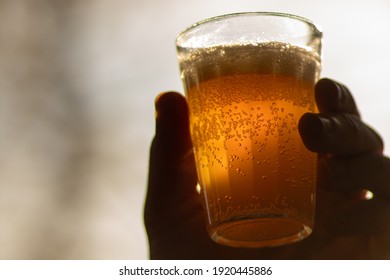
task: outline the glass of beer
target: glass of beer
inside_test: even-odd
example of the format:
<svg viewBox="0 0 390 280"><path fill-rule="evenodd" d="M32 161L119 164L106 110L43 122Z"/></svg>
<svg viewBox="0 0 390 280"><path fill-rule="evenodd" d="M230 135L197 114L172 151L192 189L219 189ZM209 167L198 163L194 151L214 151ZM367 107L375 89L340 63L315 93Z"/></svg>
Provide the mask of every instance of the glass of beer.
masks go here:
<svg viewBox="0 0 390 280"><path fill-rule="evenodd" d="M314 97L314 85L319 77L321 65L321 45L322 33L311 21L294 15L276 13L260 12L224 15L202 21L190 27L179 35L176 41L181 74L190 112L190 128L208 231L211 238L218 243L238 247L254 247L277 246L302 240L313 232L316 186L316 155L305 148L298 132L298 121L305 112L317 112Z"/></svg>

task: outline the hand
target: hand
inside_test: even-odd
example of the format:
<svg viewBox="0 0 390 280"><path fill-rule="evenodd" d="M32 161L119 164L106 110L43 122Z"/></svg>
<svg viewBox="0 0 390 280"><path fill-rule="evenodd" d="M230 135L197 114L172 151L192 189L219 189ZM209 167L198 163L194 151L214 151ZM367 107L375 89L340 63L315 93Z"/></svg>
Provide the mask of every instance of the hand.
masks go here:
<svg viewBox="0 0 390 280"><path fill-rule="evenodd" d="M174 92L163 93L156 100L156 134L151 147L148 189L145 207L145 223L150 245L150 258L155 259L353 259L390 258L390 182L390 160L382 155L383 144L379 136L361 121L352 97L347 88L327 78L318 82L316 89L316 100L321 114L306 114L302 118L298 127L304 143L310 150L320 153L319 168L319 187L317 193L316 226L311 236L300 242L279 247L255 249L232 248L215 243L208 237L203 216L203 211L199 195L195 190L197 178L192 146L189 133L188 110L185 98ZM374 198L370 200L365 199L366 188L374 193Z"/></svg>
<svg viewBox="0 0 390 280"><path fill-rule="evenodd" d="M316 102L321 113L317 115L311 114L304 115L300 121L299 128L303 140L306 146L312 151L319 153L318 184L319 188L335 194L345 195L346 201L337 206L329 204L322 196L318 197L319 207L318 211L330 214L330 218L326 224L328 232L350 243L354 238L362 240L356 244L355 249L346 247L352 255L346 257L350 258L379 259L390 259L390 160L383 155L383 142L376 132L362 122L359 113L352 96L347 87L328 79L323 79L316 84ZM370 201L366 199L367 190L373 193L373 197ZM329 205L320 207L322 203ZM360 247L360 253L356 249ZM354 252L358 255L353 257Z"/></svg>

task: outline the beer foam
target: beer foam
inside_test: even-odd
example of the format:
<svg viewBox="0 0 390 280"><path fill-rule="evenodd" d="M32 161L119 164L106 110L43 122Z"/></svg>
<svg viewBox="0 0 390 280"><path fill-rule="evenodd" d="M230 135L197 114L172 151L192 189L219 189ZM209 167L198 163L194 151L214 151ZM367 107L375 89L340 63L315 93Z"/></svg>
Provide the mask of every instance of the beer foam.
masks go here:
<svg viewBox="0 0 390 280"><path fill-rule="evenodd" d="M187 90L193 86L216 77L237 74L253 73L283 75L290 76L313 84L318 79L320 70L320 57L309 49L301 47L294 46L290 44L277 42L268 42L267 43L237 44L217 46L200 49L179 49L179 59L182 77Z"/></svg>

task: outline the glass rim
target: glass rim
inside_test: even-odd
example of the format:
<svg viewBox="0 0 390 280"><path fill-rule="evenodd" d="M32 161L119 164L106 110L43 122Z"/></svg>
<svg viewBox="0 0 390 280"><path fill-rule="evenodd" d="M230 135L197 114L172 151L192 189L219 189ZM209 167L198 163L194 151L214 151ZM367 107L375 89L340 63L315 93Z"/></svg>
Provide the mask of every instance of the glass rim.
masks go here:
<svg viewBox="0 0 390 280"><path fill-rule="evenodd" d="M179 34L176 38L176 45L181 37L185 35L189 31L194 29L201 25L221 19L243 16L268 16L273 17L288 18L300 21L307 24L312 27L315 32L314 33L316 37L322 37L322 32L320 27L312 21L304 17L292 14L280 12L240 12L236 13L232 13L221 15L216 16L204 19L197 22L188 27L181 32Z"/></svg>

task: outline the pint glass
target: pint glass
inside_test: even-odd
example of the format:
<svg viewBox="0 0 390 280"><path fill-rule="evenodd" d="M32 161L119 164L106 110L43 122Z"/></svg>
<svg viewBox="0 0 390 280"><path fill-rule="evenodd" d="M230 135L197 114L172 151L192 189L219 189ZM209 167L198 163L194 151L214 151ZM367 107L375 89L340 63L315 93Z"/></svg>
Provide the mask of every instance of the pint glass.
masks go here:
<svg viewBox="0 0 390 280"><path fill-rule="evenodd" d="M314 86L320 72L322 34L312 22L298 16L276 13L242 13L220 16L202 21L187 29L179 35L176 41L181 74L190 111L190 128L208 231L212 239L221 244L239 247L252 247L275 246L298 241L308 236L313 230L316 186L316 155L305 148L298 133L298 121L305 112L315 112Z"/></svg>

